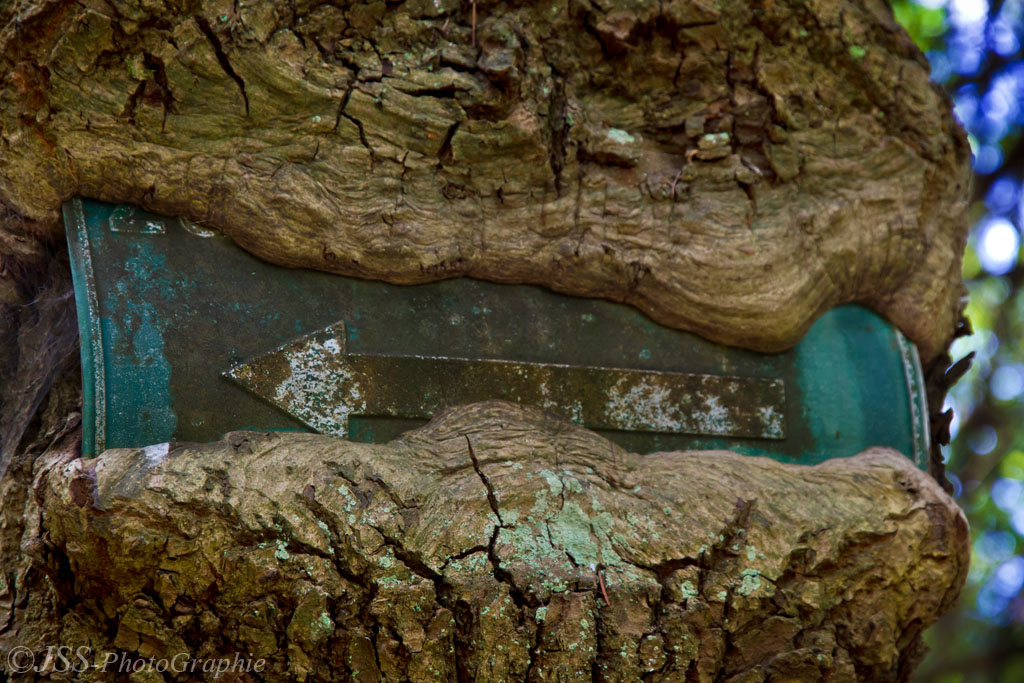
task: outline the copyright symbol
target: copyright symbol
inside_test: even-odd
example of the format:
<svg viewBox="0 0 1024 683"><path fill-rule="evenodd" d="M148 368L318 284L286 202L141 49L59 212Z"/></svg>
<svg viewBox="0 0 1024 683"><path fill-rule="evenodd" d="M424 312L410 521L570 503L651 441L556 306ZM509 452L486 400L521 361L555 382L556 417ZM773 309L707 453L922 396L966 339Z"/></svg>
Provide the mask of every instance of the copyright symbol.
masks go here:
<svg viewBox="0 0 1024 683"><path fill-rule="evenodd" d="M24 646L16 646L10 650L7 656L7 660L8 670L12 673L23 673L32 669L34 664L34 654L32 650Z"/></svg>

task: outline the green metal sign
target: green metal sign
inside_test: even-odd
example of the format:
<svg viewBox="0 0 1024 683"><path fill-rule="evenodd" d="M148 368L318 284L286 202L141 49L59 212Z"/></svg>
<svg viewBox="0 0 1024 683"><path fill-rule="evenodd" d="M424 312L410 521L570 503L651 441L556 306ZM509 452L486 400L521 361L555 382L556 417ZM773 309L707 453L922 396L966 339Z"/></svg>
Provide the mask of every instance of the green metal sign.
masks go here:
<svg viewBox="0 0 1024 683"><path fill-rule="evenodd" d="M927 412L917 351L900 333L865 308L843 307L822 316L796 348L781 354L762 354L724 347L656 324L630 307L605 301L567 297L540 288L463 279L416 286L399 286L271 265L250 256L226 238L182 219L157 216L136 208L75 199L64 206L82 339L85 432L83 448L88 455L110 447L138 447L170 441L207 441L235 429L314 431L378 443L420 424L445 406L500 398L538 406L600 431L630 451L722 448L807 464L881 445L897 448L924 469L927 459Z"/></svg>

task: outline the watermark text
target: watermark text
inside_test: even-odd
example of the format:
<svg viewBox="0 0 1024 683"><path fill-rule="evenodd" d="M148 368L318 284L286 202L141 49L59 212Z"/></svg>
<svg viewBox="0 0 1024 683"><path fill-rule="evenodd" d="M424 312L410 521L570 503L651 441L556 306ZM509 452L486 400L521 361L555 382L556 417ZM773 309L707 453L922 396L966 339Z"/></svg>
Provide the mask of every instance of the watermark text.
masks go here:
<svg viewBox="0 0 1024 683"><path fill-rule="evenodd" d="M67 674L72 673L83 673L89 670L125 674L147 671L161 673L208 673L215 679L229 672L250 672L261 673L266 669L267 661L262 658L253 658L236 652L233 656L213 657L195 657L189 652L180 652L167 656L146 658L124 652L110 651L96 653L88 646L65 646L51 645L35 650L22 646L13 647L6 655L6 668L9 673Z"/></svg>

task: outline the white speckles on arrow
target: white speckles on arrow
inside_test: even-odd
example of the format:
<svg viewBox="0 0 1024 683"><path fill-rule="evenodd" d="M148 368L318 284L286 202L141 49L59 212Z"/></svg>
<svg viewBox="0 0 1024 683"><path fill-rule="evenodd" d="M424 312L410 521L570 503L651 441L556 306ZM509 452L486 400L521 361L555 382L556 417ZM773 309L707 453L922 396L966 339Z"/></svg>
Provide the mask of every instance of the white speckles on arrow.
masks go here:
<svg viewBox="0 0 1024 683"><path fill-rule="evenodd" d="M362 413L366 407L359 384L345 361L345 329L343 321L302 339L283 346L249 363L237 365L224 374L248 389L279 406L317 432L348 437L348 416Z"/></svg>
<svg viewBox="0 0 1024 683"><path fill-rule="evenodd" d="M294 416L317 432L348 437L348 418L355 415L429 419L440 408L495 398L540 406L592 428L616 430L784 439L785 392L782 380L484 359L347 353L344 323L340 322L229 369L225 375Z"/></svg>

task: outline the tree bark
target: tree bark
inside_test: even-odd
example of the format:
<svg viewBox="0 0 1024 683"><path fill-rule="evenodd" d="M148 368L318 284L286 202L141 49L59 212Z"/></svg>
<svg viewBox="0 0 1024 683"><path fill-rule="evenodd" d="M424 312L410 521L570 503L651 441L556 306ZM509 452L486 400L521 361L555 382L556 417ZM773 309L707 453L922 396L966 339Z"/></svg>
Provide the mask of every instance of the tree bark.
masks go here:
<svg viewBox="0 0 1024 683"><path fill-rule="evenodd" d="M244 654L266 660L266 680L655 681L904 680L923 652L919 634L957 595L967 569L968 526L956 505L931 478L894 451L872 449L853 458L806 468L722 452L630 455L594 433L537 410L494 401L455 409L388 445L374 446L314 435L235 432L216 443L153 446L143 450L112 450L91 461L75 458L72 438L39 460L30 506L44 521L26 530L21 544L38 548L39 566L50 566L58 553L67 570L53 578L51 603L68 605L53 641L71 648L89 646L93 663L103 663L106 652L124 650L141 659ZM101 669L77 680L113 680ZM7 642L28 640L18 631L6 633ZM18 578L33 570L26 561Z"/></svg>
<svg viewBox="0 0 1024 683"><path fill-rule="evenodd" d="M881 0L726 2L640 0L626 8L583 2L471 3L413 0L391 8L380 2L346 4L110 1L62 2L30 0L9 5L0 44L5 85L0 95L0 203L7 208L6 230L59 237L59 204L74 195L139 204L158 212L209 222L267 261L410 284L465 275L497 281L538 283L567 293L629 302L660 322L728 344L773 352L793 345L821 313L844 302L862 302L892 319L919 347L927 363L943 353L961 312L960 256L965 238L969 149L944 95L927 80L928 66Z"/></svg>
<svg viewBox="0 0 1024 683"><path fill-rule="evenodd" d="M965 236L969 149L944 96L927 81L927 65L880 0L549 2L270 3L205 0L19 0L0 7L0 456L10 466L0 477L0 649L68 645L141 657L185 651L198 658L248 653L267 659L269 673L234 680L578 680L815 680L907 680L923 651L919 633L952 605L965 578L969 545L962 514L936 483L893 452L875 450L808 469L723 453L630 455L587 431L529 409L484 403L458 409L386 446L366 446L318 436L234 434L217 443L78 457L80 392L74 312L58 207L75 194L132 204L206 223L268 261L405 284L460 276L540 284L567 293L627 302L661 322L728 344L769 352L793 345L821 312L842 303L861 302L884 314L917 344L928 369L935 435L942 436L949 341L962 331L960 262ZM114 680L92 669L78 680Z"/></svg>

